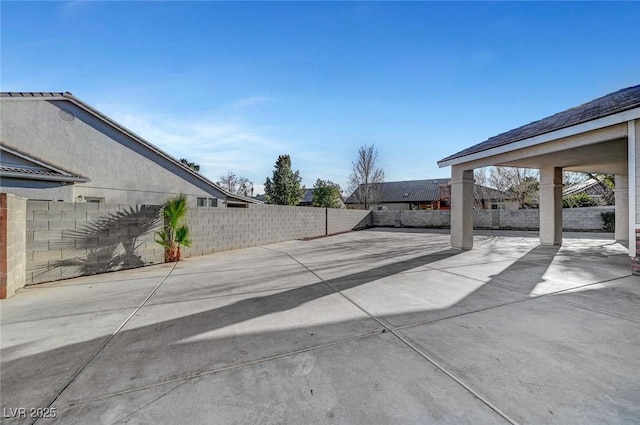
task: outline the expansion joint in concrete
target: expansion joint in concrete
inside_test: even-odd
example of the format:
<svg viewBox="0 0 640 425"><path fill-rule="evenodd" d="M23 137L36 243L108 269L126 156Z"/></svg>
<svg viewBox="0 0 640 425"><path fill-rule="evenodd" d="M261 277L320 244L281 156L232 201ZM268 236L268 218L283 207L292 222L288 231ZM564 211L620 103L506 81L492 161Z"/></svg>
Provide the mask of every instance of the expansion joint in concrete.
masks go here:
<svg viewBox="0 0 640 425"><path fill-rule="evenodd" d="M328 348L378 335L382 332L377 330L326 343L300 349L257 359L234 364L213 369L206 370L186 376L164 380L141 386L126 389L102 395L102 396L89 399L74 400L67 405L85 404L123 395L137 392L168 385L175 384L180 384L170 390L173 391L178 387L199 378L224 372L260 364L271 361L285 358L309 352ZM152 401L154 402L168 394L168 392ZM118 423L124 421L124 419L120 419Z"/></svg>
<svg viewBox="0 0 640 425"><path fill-rule="evenodd" d="M290 258L299 264L309 272L332 289L333 291L341 296L383 327L383 329L391 333L405 345L454 381L463 388L512 425L517 425L519 424L481 394L466 384L452 373L413 344L400 334L396 330L385 323L342 292L329 282L324 279L290 254L286 253Z"/></svg>
<svg viewBox="0 0 640 425"><path fill-rule="evenodd" d="M139 311L156 292L167 279L175 269L177 262L173 266L168 272L143 301L139 305L106 340L90 358L79 368L75 371L71 377L57 393L47 405L46 408L50 408L60 397L64 392L92 362L107 346L123 328ZM31 425L35 424L42 418L35 418Z"/></svg>

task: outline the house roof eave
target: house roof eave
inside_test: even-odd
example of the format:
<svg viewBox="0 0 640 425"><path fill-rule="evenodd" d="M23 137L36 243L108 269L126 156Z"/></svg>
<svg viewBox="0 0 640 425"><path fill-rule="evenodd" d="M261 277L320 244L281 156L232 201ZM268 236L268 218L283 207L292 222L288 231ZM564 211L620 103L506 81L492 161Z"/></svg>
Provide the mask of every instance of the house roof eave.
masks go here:
<svg viewBox="0 0 640 425"><path fill-rule="evenodd" d="M38 170L31 167L25 167L24 165L4 164L0 165L0 177L42 181L53 181L73 183L85 183L91 181L91 179L62 169L51 164L4 145L0 143L0 151L14 156L40 167L45 170Z"/></svg>
<svg viewBox="0 0 640 425"><path fill-rule="evenodd" d="M0 177L5 178L13 178L25 180L46 181L60 182L67 183L84 183L92 181L89 178L77 176L63 176L59 175L37 174L33 174L21 172L8 171L0 170Z"/></svg>
<svg viewBox="0 0 640 425"><path fill-rule="evenodd" d="M59 100L69 101L78 107L82 109L131 138L141 145L170 162L180 167L192 175L223 194L227 197L231 197L249 203L260 203L260 201L231 193L194 170L174 158L162 150L156 147L134 132L123 126L111 118L87 104L69 92L2 92L0 97L8 97L14 99L26 100L43 99L48 101Z"/></svg>

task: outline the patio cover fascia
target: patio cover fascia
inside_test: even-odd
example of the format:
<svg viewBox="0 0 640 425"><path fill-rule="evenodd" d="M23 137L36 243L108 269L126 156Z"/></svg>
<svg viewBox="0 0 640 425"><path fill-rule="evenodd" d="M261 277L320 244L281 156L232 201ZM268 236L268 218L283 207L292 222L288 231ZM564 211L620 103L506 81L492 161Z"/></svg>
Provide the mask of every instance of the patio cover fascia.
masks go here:
<svg viewBox="0 0 640 425"><path fill-rule="evenodd" d="M534 157L613 140L627 141L628 133L628 123L640 118L640 107L553 131L493 148L484 149L465 155L453 155L437 162L440 168L451 166L467 166L471 168L478 168L497 165L526 167L526 160ZM575 172L585 164L563 164L566 169L572 168ZM580 155L590 159L592 155ZM585 171L599 171L591 168ZM560 141L564 141L564 143L551 144ZM608 172L614 173L618 170L612 170ZM531 168L539 168L532 164Z"/></svg>

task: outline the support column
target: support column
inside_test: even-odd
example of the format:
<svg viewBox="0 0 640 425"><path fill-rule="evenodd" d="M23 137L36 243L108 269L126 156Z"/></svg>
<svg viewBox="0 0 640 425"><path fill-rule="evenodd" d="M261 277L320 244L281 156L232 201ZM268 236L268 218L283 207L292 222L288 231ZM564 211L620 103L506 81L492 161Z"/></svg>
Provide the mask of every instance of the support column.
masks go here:
<svg viewBox="0 0 640 425"><path fill-rule="evenodd" d="M452 165L451 196L451 247L466 250L472 249L473 245L473 220L474 186L473 170L465 170Z"/></svg>
<svg viewBox="0 0 640 425"><path fill-rule="evenodd" d="M616 241L623 241L628 242L629 234L629 180L627 175L615 175L615 237Z"/></svg>
<svg viewBox="0 0 640 425"><path fill-rule="evenodd" d="M631 270L634 275L640 275L640 258L637 257L640 232L638 232L639 227L638 220L638 176L640 161L640 151L637 150L640 148L640 120L632 120L627 122L628 128L628 162L629 198L629 210L628 214L629 220L629 255L631 258Z"/></svg>
<svg viewBox="0 0 640 425"><path fill-rule="evenodd" d="M540 241L542 245L562 245L562 168L557 167L540 168L540 200L539 204L540 212Z"/></svg>

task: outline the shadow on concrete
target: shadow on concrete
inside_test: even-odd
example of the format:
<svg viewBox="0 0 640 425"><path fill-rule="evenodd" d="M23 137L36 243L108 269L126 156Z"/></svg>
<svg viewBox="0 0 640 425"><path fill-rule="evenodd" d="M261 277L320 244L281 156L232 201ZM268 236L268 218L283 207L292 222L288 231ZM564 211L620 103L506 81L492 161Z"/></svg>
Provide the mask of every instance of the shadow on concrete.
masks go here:
<svg viewBox="0 0 640 425"><path fill-rule="evenodd" d="M289 290L240 300L228 305L173 319L121 331L95 360L100 365L86 370L79 378L84 386L88 382L97 382L103 385L100 389L103 393L154 384L164 380L188 377L196 373L285 353L337 340L337 335L354 335L382 330L381 326L367 317L345 322L329 323L318 320L322 323L315 327L297 327L296 323L282 324L283 330L189 340L189 338L266 315L291 309L312 301L335 293L326 283L343 290L352 288L460 254L458 250L445 250ZM3 405L18 406L28 398L33 406L47 406L67 383L79 364L84 364L107 337L101 337L3 362L2 380L5 391ZM483 293L488 284L514 280L520 285L517 290L528 293L542 280L542 276L558 251L558 247L539 247L533 249L466 297L464 302L473 304L474 299L486 297ZM533 264L538 265L523 277L522 268L528 268ZM8 350L2 349L3 353L15 353L14 349Z"/></svg>
<svg viewBox="0 0 640 425"><path fill-rule="evenodd" d="M531 294L538 284L545 282L544 275L560 249L560 246L536 246L503 270L496 274L489 276L489 279L473 292L463 297L450 306L434 309L408 313L382 316L385 322L399 326L408 326L418 323L426 323L501 305L529 299ZM468 276L467 279L477 279L477 277ZM476 263L475 266L481 267L481 263Z"/></svg>
<svg viewBox="0 0 640 425"><path fill-rule="evenodd" d="M34 281L38 281L38 275L60 267L77 267L77 272L76 276L87 275L140 267L146 265L138 251L141 245L140 238L157 230L162 222L160 214L161 206L153 205L137 205L99 218L75 230L63 231L63 239L50 242L50 249L57 249L68 250L74 255L60 260L50 261L46 269L34 274Z"/></svg>
<svg viewBox="0 0 640 425"><path fill-rule="evenodd" d="M131 359L130 355L141 355L145 362L149 361L145 352L150 349L156 358L163 350L168 349L176 341L270 314L295 308L303 304L335 293L324 281L267 295L248 298L214 309L121 332L117 336L118 341L134 341L133 345L125 342L126 350L133 350L121 359ZM92 340L66 346L9 361L3 362L1 379L4 388L12 389L4 394L3 403L7 406L18 405L26 398L32 400L34 406L46 406L51 402L66 380L72 376L81 358L88 360L105 339L101 337ZM355 287L371 281L399 273L456 255L461 251L447 250L356 273L327 281L344 289ZM17 346L0 350L4 358L12 355L24 347ZM44 386L33 387L35 382L56 382L52 389ZM143 340L156 347L141 346L138 342ZM264 343L267 348L272 342L267 338ZM184 348L193 344L189 343L179 345ZM305 329L297 331L307 334ZM96 226L97 231L105 228ZM295 322L288 325L295 328ZM74 364L74 368L69 367L70 362ZM361 321L370 321L368 317ZM274 347L278 353L280 347Z"/></svg>

